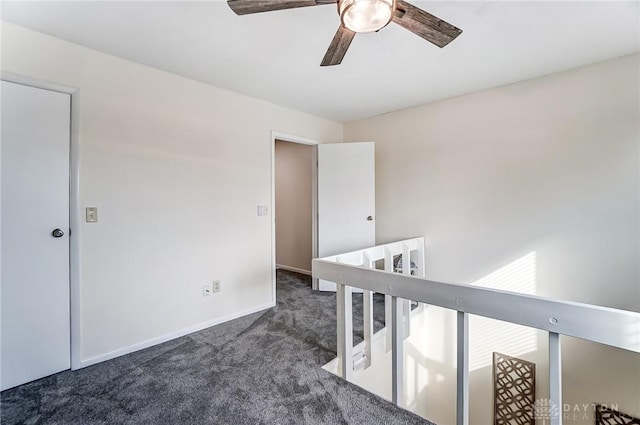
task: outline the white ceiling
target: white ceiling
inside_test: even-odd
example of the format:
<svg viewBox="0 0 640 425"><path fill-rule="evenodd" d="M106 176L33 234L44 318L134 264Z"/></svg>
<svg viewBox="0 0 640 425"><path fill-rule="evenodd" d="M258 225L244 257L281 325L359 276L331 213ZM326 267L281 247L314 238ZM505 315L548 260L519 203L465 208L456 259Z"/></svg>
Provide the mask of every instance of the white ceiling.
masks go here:
<svg viewBox="0 0 640 425"><path fill-rule="evenodd" d="M463 34L442 50L393 23L378 33L357 35L342 64L334 67L319 67L320 62L339 24L336 7L332 5L240 16L235 15L223 1L179 2L156 1L96 2L3 2L1 19L120 57L301 111L342 122L384 113L580 66L640 51L640 4L637 0L612 2L574 1L458 1L436 2L414 0L413 4L463 29Z"/></svg>

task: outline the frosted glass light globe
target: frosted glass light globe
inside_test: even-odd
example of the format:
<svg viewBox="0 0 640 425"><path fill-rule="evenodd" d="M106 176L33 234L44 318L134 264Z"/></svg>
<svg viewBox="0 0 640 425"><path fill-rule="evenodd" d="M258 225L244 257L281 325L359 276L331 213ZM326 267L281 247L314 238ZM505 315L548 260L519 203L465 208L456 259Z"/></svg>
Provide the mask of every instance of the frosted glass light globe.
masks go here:
<svg viewBox="0 0 640 425"><path fill-rule="evenodd" d="M355 32L364 33L377 31L387 25L392 20L394 9L394 0L340 0L338 4L338 9L342 23L345 27Z"/></svg>

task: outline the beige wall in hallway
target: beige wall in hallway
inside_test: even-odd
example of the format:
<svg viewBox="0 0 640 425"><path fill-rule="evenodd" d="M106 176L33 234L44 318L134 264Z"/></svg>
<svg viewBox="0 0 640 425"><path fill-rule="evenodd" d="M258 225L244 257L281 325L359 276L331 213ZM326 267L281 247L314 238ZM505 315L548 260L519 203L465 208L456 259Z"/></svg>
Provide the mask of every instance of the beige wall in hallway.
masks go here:
<svg viewBox="0 0 640 425"><path fill-rule="evenodd" d="M312 247L312 172L313 146L276 140L275 153L275 187L276 191L275 200L276 228L276 264L305 271L311 271Z"/></svg>
<svg viewBox="0 0 640 425"><path fill-rule="evenodd" d="M530 291L539 295L640 311L640 269L639 88L640 54L636 54L589 66L346 124L345 140L372 140L376 142L376 199L378 243L424 235L427 243L427 278ZM640 417L640 355L564 337L564 397L572 410L564 424L593 423L593 413L580 406L596 402L619 406L621 410ZM547 370L546 335L530 334L494 322L471 320L471 423L485 425L492 422L491 349L500 350L537 362L539 397L546 396ZM430 378L421 403L429 418L440 425L454 424L455 406L455 316L435 308L428 313L432 331L426 368Z"/></svg>

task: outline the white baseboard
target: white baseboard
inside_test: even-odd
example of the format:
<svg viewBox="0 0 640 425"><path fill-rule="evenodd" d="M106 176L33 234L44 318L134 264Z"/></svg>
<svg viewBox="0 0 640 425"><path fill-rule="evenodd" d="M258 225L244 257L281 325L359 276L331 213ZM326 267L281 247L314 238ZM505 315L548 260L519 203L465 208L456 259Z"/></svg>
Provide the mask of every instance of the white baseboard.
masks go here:
<svg viewBox="0 0 640 425"><path fill-rule="evenodd" d="M238 318L257 312L274 307L274 303L271 302L266 304L260 305L249 309L234 313L179 330L154 338L150 339L134 344L103 354L79 361L79 367L73 369L79 369L102 362L156 345L174 339Z"/></svg>
<svg viewBox="0 0 640 425"><path fill-rule="evenodd" d="M294 267L277 264L276 265L276 269L281 269L298 273L306 275L312 275L311 271L298 268Z"/></svg>

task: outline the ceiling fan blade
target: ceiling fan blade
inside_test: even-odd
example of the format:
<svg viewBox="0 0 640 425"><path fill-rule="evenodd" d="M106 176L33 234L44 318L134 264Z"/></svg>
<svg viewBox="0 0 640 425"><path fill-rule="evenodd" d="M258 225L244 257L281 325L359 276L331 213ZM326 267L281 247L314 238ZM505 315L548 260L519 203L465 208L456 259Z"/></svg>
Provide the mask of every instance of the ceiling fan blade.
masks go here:
<svg viewBox="0 0 640 425"><path fill-rule="evenodd" d="M396 23L439 47L444 47L462 33L462 30L428 13L421 9L410 4L403 0L396 0L396 8L393 20Z"/></svg>
<svg viewBox="0 0 640 425"><path fill-rule="evenodd" d="M333 39L322 61L321 66L326 66L339 65L342 61L356 33L348 29L341 24Z"/></svg>
<svg viewBox="0 0 640 425"><path fill-rule="evenodd" d="M236 14L241 15L280 10L303 7L313 6L325 4L335 4L337 0L228 0L227 2L229 6Z"/></svg>

